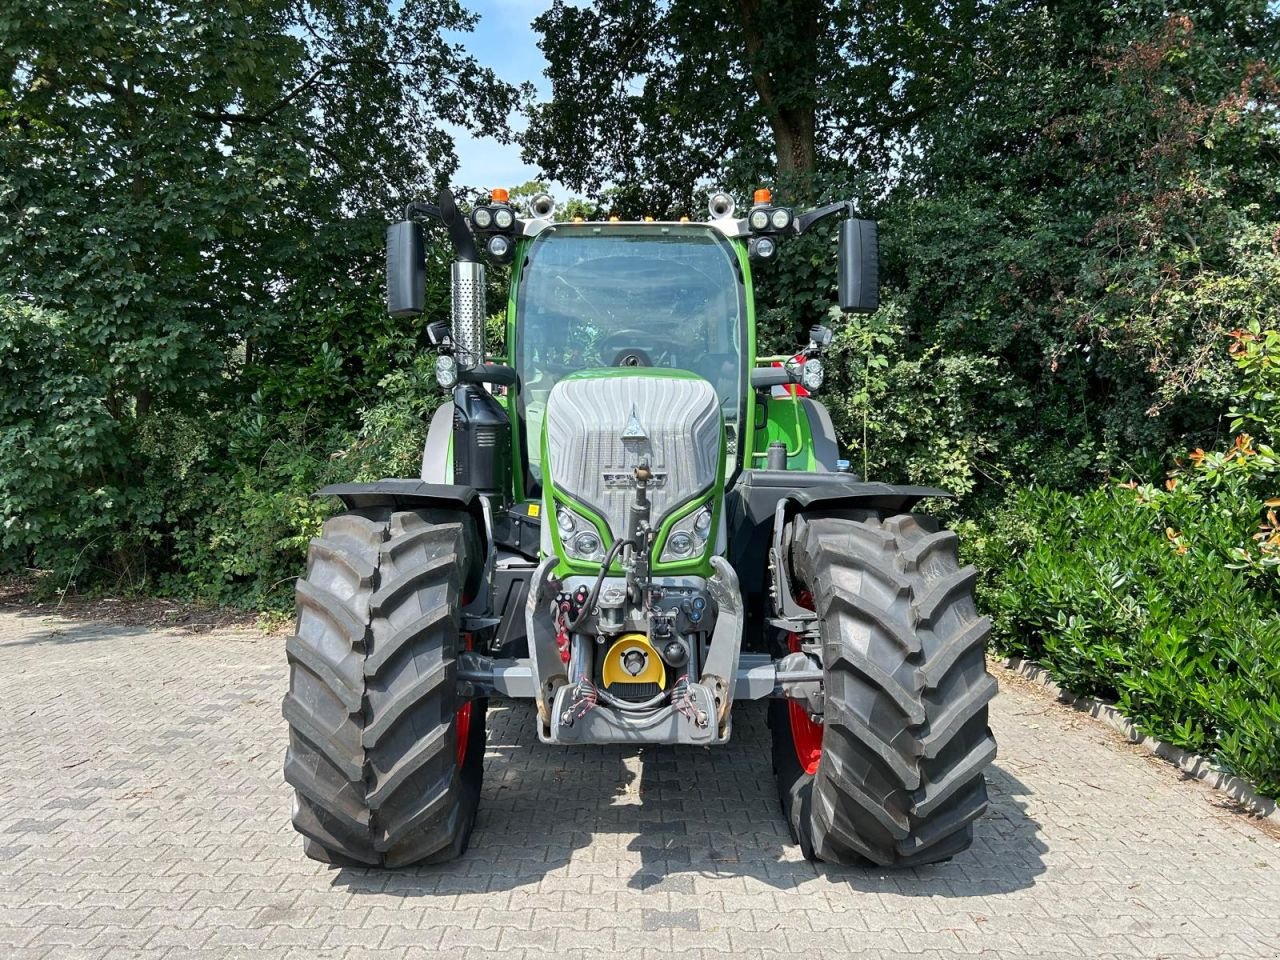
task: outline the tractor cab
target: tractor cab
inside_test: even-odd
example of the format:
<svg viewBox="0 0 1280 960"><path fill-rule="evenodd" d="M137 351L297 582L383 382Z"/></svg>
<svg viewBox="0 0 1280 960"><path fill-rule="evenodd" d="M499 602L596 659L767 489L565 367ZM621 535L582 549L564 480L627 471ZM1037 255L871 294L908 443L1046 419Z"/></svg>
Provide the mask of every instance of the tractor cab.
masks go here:
<svg viewBox="0 0 1280 960"><path fill-rule="evenodd" d="M510 336L518 382L515 405L529 496L536 496L542 489L541 438L547 403L553 388L567 376L589 370L684 371L712 384L733 451L747 391L748 322L743 266L731 242L720 232L702 223L556 223L534 236L516 267Z"/></svg>

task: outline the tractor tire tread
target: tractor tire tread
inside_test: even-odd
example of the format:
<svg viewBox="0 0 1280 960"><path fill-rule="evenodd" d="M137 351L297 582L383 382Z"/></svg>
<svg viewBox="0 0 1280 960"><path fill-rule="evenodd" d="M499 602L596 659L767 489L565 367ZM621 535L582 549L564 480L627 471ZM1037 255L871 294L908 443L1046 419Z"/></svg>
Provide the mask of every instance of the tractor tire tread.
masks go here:
<svg viewBox="0 0 1280 960"><path fill-rule="evenodd" d="M350 511L329 520L309 551L307 574L298 584L299 629L286 643L291 685L281 708L291 730L284 777L294 790L293 822L308 857L337 866L400 866L450 858L465 849L478 804L484 745L484 701L471 703L471 739L459 750L454 677L457 651L462 648L460 580L469 555L466 524L444 511L371 509Z"/></svg>
<svg viewBox="0 0 1280 960"><path fill-rule="evenodd" d="M779 790L789 822L807 856L838 863L912 867L951 858L971 843L974 822L987 807L984 771L995 757L996 745L987 726L988 705L997 688L981 654L990 625L973 607L974 568L958 566L955 535L913 515L883 517L870 509L797 517L789 529L790 561L794 581L813 596L822 641L827 709L821 756L815 774L804 774L796 762L783 706L771 712Z"/></svg>

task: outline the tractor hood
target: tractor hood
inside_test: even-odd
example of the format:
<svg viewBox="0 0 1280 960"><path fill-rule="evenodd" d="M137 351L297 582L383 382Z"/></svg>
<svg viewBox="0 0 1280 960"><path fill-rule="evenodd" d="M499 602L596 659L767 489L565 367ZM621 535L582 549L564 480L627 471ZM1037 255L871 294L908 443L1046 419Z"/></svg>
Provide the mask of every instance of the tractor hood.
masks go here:
<svg viewBox="0 0 1280 960"><path fill-rule="evenodd" d="M715 491L725 460L721 411L716 391L708 381L686 371L649 368L620 368L577 373L557 383L548 398L543 426L544 493L549 520L559 506L566 506L597 524L608 542L626 536L628 509L634 498L633 470L643 462L649 465L653 478L649 487L652 527L658 530L666 519Z"/></svg>

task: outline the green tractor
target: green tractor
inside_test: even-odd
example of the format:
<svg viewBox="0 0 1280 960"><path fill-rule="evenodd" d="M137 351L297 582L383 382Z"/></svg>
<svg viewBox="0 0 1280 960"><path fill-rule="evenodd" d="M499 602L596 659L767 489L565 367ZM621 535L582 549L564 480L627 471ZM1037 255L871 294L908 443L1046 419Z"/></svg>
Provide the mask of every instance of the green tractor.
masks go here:
<svg viewBox="0 0 1280 960"><path fill-rule="evenodd" d="M412 203L388 232L387 307L397 317L422 314L425 300L423 223L441 222L453 243L452 317L428 325L441 385L453 395L429 423L420 478L326 487L345 507L311 544L306 576L297 585L297 629L286 645L292 674L282 710L291 730L284 775L295 791L293 822L310 857L336 865L389 867L446 861L465 852L481 793L487 703L493 696L533 700L538 737L544 744L719 745L731 740L735 701L767 699L774 769L783 813L806 857L834 863L913 866L946 860L966 848L987 801L984 770L996 754L986 706L997 688L983 657L989 622L974 609L974 569L958 565L956 536L911 508L942 490L866 482L848 470L826 409L814 399L831 330L817 325L794 357L757 357L752 271L821 219L838 215L838 302L844 311L872 311L878 306L878 231L843 202L798 214L759 190L744 217L725 193L712 195L707 222L555 222L552 198L539 195L523 218L502 191L464 215L447 189L435 203ZM485 353L485 261L510 264L505 355Z"/></svg>

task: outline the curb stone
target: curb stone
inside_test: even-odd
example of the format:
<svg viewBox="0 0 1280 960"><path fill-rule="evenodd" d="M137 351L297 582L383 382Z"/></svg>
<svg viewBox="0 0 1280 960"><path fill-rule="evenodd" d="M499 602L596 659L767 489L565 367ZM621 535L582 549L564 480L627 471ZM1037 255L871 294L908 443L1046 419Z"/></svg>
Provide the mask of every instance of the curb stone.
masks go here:
<svg viewBox="0 0 1280 960"><path fill-rule="evenodd" d="M1233 799L1253 815L1280 824L1280 807L1275 800L1260 795L1250 783L1223 770L1208 759L1144 734L1112 703L1078 695L1060 686L1045 669L1035 662L1018 658L1001 658L998 662L1006 669L1043 688L1061 702L1100 721L1122 735L1129 742L1142 747L1154 755L1176 766L1187 775L1204 783L1212 789Z"/></svg>

